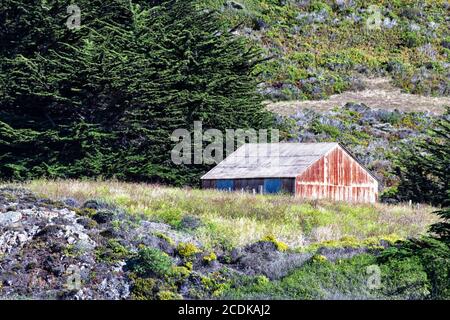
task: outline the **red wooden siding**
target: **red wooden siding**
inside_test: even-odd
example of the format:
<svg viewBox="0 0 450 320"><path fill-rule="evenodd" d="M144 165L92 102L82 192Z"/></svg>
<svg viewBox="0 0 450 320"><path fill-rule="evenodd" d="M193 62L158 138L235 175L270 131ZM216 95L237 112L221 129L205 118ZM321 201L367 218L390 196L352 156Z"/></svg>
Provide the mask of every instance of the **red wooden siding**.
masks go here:
<svg viewBox="0 0 450 320"><path fill-rule="evenodd" d="M373 203L378 200L378 181L372 177L365 168L360 165L356 160L349 155L340 147L337 147L331 151L312 165L304 172L296 178L296 193L299 197L311 199L321 199L326 198L337 201Z"/></svg>

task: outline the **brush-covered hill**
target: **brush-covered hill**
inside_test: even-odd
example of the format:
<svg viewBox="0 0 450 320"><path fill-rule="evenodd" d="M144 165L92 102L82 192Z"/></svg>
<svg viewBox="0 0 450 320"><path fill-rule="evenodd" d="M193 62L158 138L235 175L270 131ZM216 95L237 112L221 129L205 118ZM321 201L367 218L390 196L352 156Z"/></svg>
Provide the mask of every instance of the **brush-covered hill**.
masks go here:
<svg viewBox="0 0 450 320"><path fill-rule="evenodd" d="M450 35L449 2L444 0L432 1L406 0L387 1L337 0L202 0L205 7L219 10L232 27L237 26L236 33L245 35L260 44L268 57L273 57L255 71L262 82L260 91L269 98L277 100L288 100L323 99L331 95L351 89L364 89L364 83L361 79L365 76L388 76L393 79L394 85L409 93L440 96L450 95L449 73Z"/></svg>

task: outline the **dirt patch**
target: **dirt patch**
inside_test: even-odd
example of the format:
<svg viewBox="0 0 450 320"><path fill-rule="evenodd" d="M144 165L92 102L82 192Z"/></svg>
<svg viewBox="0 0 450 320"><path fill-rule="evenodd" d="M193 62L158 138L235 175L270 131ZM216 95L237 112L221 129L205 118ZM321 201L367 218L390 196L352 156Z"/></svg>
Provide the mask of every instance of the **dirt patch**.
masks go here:
<svg viewBox="0 0 450 320"><path fill-rule="evenodd" d="M279 114L286 115L291 115L302 109L313 109L316 111L326 111L336 107L342 107L348 102L363 103L373 109L398 110L408 112L430 112L434 114L442 114L445 110L445 106L450 106L450 97L433 97L408 94L393 86L388 78L371 78L363 80L364 85L364 89L360 91L348 91L341 94L333 95L327 100L311 101L313 100L298 101L266 102L268 109Z"/></svg>

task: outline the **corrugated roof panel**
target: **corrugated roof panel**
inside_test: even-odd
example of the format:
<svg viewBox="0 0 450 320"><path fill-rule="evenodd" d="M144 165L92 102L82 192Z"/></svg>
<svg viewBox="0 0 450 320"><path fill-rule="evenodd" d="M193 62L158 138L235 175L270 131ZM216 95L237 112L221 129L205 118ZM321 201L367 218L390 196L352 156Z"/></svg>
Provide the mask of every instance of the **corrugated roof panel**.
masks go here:
<svg viewBox="0 0 450 320"><path fill-rule="evenodd" d="M283 178L296 177L309 167L313 163L319 159L329 151L339 145L336 143L281 143L277 144L247 144L242 146L214 168L201 178L204 179L228 179L251 178L267 178L278 177Z"/></svg>

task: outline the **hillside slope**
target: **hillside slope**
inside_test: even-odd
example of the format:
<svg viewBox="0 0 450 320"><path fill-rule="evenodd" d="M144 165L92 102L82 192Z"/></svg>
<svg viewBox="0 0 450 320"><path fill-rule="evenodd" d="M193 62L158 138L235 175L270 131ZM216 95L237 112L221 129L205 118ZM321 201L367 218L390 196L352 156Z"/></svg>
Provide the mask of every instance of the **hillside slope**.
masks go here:
<svg viewBox="0 0 450 320"><path fill-rule="evenodd" d="M374 262L375 255L398 239L394 234L382 236L394 231L406 236L420 235L435 218L429 214L430 208L425 207L420 210L404 207L370 206L358 206L352 211L343 204L307 204L292 199L286 207L288 198L283 196L268 198L209 192L180 190L135 184L37 181L27 186L42 194L33 193L17 186L0 187L0 299L198 299L243 298L257 294L266 298L320 299L337 297L360 298L427 298L426 275L420 269L408 271L408 275L425 283L399 281L395 286L367 292L363 270ZM278 293L262 287L288 281L293 271L297 274L315 274L314 278L317 283L323 283L324 288L297 289ZM303 233L315 244L305 247L291 247L280 241L273 235L259 236L271 230L277 232L292 245L298 246ZM400 286L414 287L419 284L422 289L393 295L390 291ZM342 279L331 286L323 275L323 268L332 268L329 274ZM397 275L386 268L385 277L395 279ZM413 269L420 264L412 264ZM51 195L53 199L42 196Z"/></svg>
<svg viewBox="0 0 450 320"><path fill-rule="evenodd" d="M155 186L110 182L36 181L26 186L38 192L33 193L18 186L0 187L0 299L224 299L246 298L323 299L343 298L358 299L425 299L430 297L430 281L419 260L391 262L380 265L384 283L378 288L367 288L366 268L377 263L377 256L401 237L419 236L434 219L429 206L419 209L397 206L348 206L344 204L318 203L303 203L285 196L261 197L207 191L172 189ZM292 246L276 239L278 235ZM272 234L262 235L270 231L278 232L277 236ZM304 246L308 237L310 245Z"/></svg>
<svg viewBox="0 0 450 320"><path fill-rule="evenodd" d="M395 186L398 181L395 162L397 158L405 147L418 140L427 138L439 119L448 119L449 114L438 115L428 112L400 111L396 109L383 108L377 109L371 108L364 104L350 102L340 107L334 107L324 111L319 108L296 108L282 107L286 116L280 117L280 121L287 123L289 133L284 137L286 141L297 142L340 142L350 149L353 154L378 177L382 188ZM326 100L317 102L327 104Z"/></svg>
<svg viewBox="0 0 450 320"><path fill-rule="evenodd" d="M221 11L231 26L240 25L236 32L252 38L263 47L267 56L274 58L260 66L257 72L262 82L260 89L267 97L277 100L291 100L320 99L351 89L361 89L364 85L360 77L379 75L392 77L395 85L408 93L448 96L450 92L450 33L449 2L444 0L434 1L408 0L385 1L339 0L307 0L303 1L285 0L238 0L234 1L212 0L203 0L204 5Z"/></svg>
<svg viewBox="0 0 450 320"><path fill-rule="evenodd" d="M286 101L281 101L275 102L267 101L266 103L269 110L278 114L289 116L306 109L310 109L320 112L325 112L331 110L336 107L343 107L347 102L361 103L373 109L380 109L392 111L398 110L404 112L423 112L435 114L441 114L445 111L445 107L450 105L450 96L433 97L414 94L404 93L400 89L393 86L389 78L363 78L362 81L364 85L360 90L350 90L342 93L331 95L328 99L320 100Z"/></svg>

